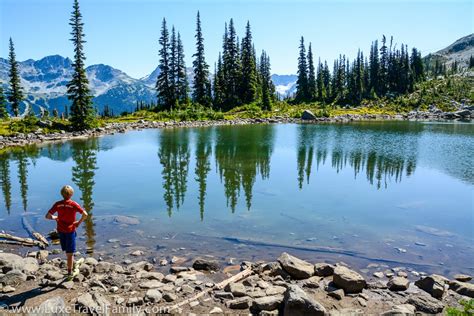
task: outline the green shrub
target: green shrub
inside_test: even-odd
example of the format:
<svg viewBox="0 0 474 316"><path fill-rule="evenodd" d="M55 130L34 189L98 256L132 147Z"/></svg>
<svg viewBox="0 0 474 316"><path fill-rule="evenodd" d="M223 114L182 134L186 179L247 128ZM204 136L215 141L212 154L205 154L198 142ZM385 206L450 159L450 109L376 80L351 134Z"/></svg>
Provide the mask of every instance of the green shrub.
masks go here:
<svg viewBox="0 0 474 316"><path fill-rule="evenodd" d="M456 316L468 316L474 315L474 299L470 299L469 301L464 300L460 300L459 303L462 307L464 309L458 309L454 307L448 307L446 311L447 315Z"/></svg>

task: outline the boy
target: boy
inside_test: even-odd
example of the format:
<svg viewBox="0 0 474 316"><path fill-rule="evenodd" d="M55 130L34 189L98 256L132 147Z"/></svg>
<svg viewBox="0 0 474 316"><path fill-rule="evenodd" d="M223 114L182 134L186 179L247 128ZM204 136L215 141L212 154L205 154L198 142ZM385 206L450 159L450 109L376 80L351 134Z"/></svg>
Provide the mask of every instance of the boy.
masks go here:
<svg viewBox="0 0 474 316"><path fill-rule="evenodd" d="M49 211L45 215L45 219L55 220L57 223L57 229L60 239L61 249L66 252L67 260L67 264L68 278L72 278L73 256L76 249L76 229L88 216L87 212L77 203L71 199L74 193L73 187L66 185L60 190L63 200L56 202ZM76 213L81 213L82 215L79 221L76 221ZM57 216L53 215L57 212Z"/></svg>

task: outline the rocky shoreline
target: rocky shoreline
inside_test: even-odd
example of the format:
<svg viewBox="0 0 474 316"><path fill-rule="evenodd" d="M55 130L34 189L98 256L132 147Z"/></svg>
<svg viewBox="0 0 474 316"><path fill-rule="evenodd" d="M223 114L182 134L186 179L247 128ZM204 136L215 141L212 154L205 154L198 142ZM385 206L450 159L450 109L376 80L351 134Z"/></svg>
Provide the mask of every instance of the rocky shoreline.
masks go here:
<svg viewBox="0 0 474 316"><path fill-rule="evenodd" d="M309 263L284 252L273 262L243 262L239 265L223 267L220 262L209 256L204 256L185 263L176 258L148 258L143 261L143 254L133 254L122 262L107 262L101 258L85 257L78 274L72 281L65 280L65 260L61 257L55 257L45 250L29 252L25 257L12 253L0 252L0 310L7 312L30 312L34 307L36 313L58 312L100 314L111 314L116 312L137 314L162 313L195 315L204 314L302 315L363 315L372 314L395 315L412 315L416 313L443 314L448 306L459 307L459 300L474 298L474 285L468 275L454 275L451 279L438 275L414 274L402 267L373 272L373 278L364 277L344 263ZM382 268L374 263L371 268Z"/></svg>
<svg viewBox="0 0 474 316"><path fill-rule="evenodd" d="M242 119L226 120L202 121L176 121L162 122L139 120L141 121L130 123L110 123L103 127L77 132L71 132L63 131L56 133L45 134L41 129L33 133L24 134L20 133L12 136L0 136L0 148L30 145L48 142L60 142L79 138L96 137L135 130L159 128L188 127L203 127L233 125L264 124L289 123L348 123L353 121L408 120L434 120L451 121L456 120L469 121L474 118L474 106L467 106L455 112L444 112L434 107L430 107L429 111L413 111L406 114L389 115L375 114L348 114L326 118L327 117L317 117L309 110L304 111L301 118L293 118L278 116L271 118ZM44 126L48 126L48 122L41 121Z"/></svg>

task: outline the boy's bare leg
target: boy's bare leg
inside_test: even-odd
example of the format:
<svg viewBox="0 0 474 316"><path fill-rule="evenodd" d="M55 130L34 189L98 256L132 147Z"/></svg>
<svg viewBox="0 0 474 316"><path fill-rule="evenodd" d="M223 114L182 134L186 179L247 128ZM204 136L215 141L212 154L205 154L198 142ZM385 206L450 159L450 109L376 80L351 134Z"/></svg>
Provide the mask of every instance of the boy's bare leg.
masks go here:
<svg viewBox="0 0 474 316"><path fill-rule="evenodd" d="M67 266L68 274L71 274L72 272L73 263L74 259L73 255L75 254L72 253L66 253L67 257Z"/></svg>

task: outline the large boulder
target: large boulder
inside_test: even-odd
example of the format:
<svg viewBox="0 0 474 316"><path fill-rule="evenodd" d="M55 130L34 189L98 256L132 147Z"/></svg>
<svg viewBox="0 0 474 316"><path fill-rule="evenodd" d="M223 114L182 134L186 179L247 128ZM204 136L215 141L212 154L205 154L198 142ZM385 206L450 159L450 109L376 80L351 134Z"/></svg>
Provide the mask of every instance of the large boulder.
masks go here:
<svg viewBox="0 0 474 316"><path fill-rule="evenodd" d="M301 119L304 120L315 120L316 118L316 116L309 110L304 110L301 116Z"/></svg>
<svg viewBox="0 0 474 316"><path fill-rule="evenodd" d="M279 308L283 301L284 297L283 295L274 295L270 296L266 296L260 297L255 299L251 308L257 311L270 311L275 310Z"/></svg>
<svg viewBox="0 0 474 316"><path fill-rule="evenodd" d="M76 304L79 312L86 313L93 315L107 315L110 308L110 304L104 296L99 293L95 292L93 293L87 293L83 294L77 298Z"/></svg>
<svg viewBox="0 0 474 316"><path fill-rule="evenodd" d="M434 274L432 274L432 275L424 277L416 281L415 284L416 286L430 294L435 298L436 298L440 299L443 295L445 291L445 285L447 281L447 279L441 276Z"/></svg>
<svg viewBox="0 0 474 316"><path fill-rule="evenodd" d="M247 293L248 291L242 283L229 283L225 288L226 291L232 293L234 297L242 297L248 295Z"/></svg>
<svg viewBox="0 0 474 316"><path fill-rule="evenodd" d="M21 270L23 265L23 258L20 256L15 254L7 253L0 253L0 269L4 272L2 273L6 273L11 270Z"/></svg>
<svg viewBox="0 0 474 316"><path fill-rule="evenodd" d="M311 264L305 261L290 255L285 252L280 255L278 261L286 272L296 279L306 279L310 277L314 274L314 266Z"/></svg>
<svg viewBox="0 0 474 316"><path fill-rule="evenodd" d="M388 282L387 287L388 285L389 290L394 291L404 291L408 289L410 283L408 279L404 277L400 277L396 276L397 277L392 277Z"/></svg>
<svg viewBox="0 0 474 316"><path fill-rule="evenodd" d="M37 312L41 315L66 315L68 314L64 312L62 313L59 311L64 311L66 307L66 304L63 298L59 296L57 296L49 299L40 304Z"/></svg>
<svg viewBox="0 0 474 316"><path fill-rule="evenodd" d="M299 286L295 285L289 285L287 290L284 296L284 307L283 316L321 316L325 315L326 311L324 307L318 302L305 293Z"/></svg>
<svg viewBox="0 0 474 316"><path fill-rule="evenodd" d="M366 282L364 278L358 273L344 266L337 266L334 270L333 281L336 286L343 289L345 293L358 293L362 291L366 286Z"/></svg>
<svg viewBox="0 0 474 316"><path fill-rule="evenodd" d="M22 283L26 281L27 277L26 275L19 270L14 269L16 270L11 270L9 271L5 274L0 277L0 284L2 284L5 286L15 286Z"/></svg>
<svg viewBox="0 0 474 316"><path fill-rule="evenodd" d="M450 284L449 288L454 291L461 295L467 296L473 298L474 298L474 284L465 282L455 281L451 281Z"/></svg>
<svg viewBox="0 0 474 316"><path fill-rule="evenodd" d="M407 299L406 304L409 304L415 306L416 310L420 312L426 313L433 314L441 313L444 308L444 306L442 302L428 295L419 294L415 294L413 295L409 295L411 296Z"/></svg>
<svg viewBox="0 0 474 316"><path fill-rule="evenodd" d="M196 259L193 264L193 268L196 270L214 271L218 271L220 268L220 266L218 262L214 260L202 259Z"/></svg>
<svg viewBox="0 0 474 316"><path fill-rule="evenodd" d="M416 310L415 306L408 304L400 304L402 305L397 305L392 307L389 311L382 313L383 316L410 316L415 315L416 311Z"/></svg>
<svg viewBox="0 0 474 316"><path fill-rule="evenodd" d="M315 275L318 276L325 277L333 275L334 271L334 266L330 264L324 263L316 263L314 266Z"/></svg>
<svg viewBox="0 0 474 316"><path fill-rule="evenodd" d="M28 257L23 259L23 265L22 269L25 273L30 274L34 273L39 270L39 265L37 259L30 257Z"/></svg>

